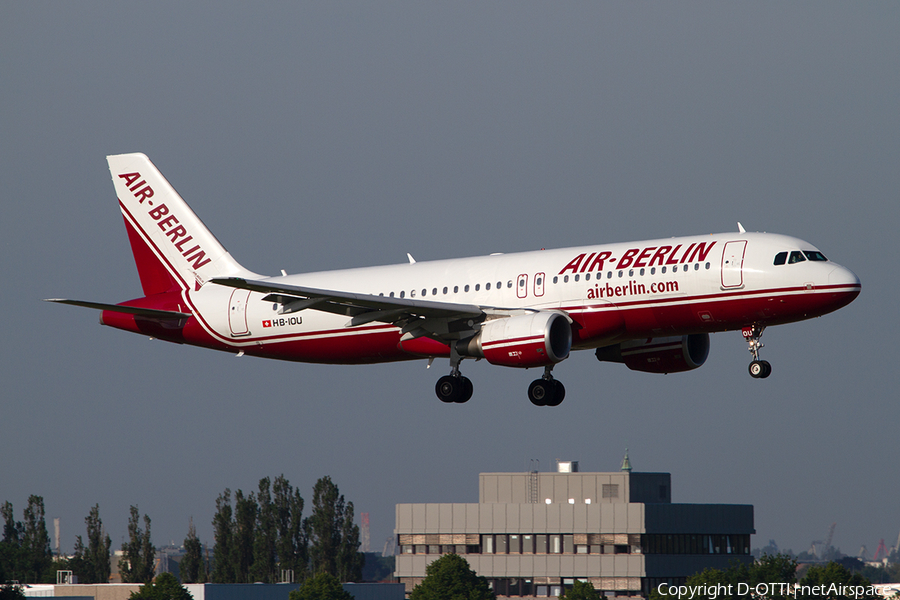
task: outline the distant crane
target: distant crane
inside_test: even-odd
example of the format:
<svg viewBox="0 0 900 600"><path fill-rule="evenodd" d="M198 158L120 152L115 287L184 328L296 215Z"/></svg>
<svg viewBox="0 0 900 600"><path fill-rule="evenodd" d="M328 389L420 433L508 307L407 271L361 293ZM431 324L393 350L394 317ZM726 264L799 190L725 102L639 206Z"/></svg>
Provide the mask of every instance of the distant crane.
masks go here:
<svg viewBox="0 0 900 600"><path fill-rule="evenodd" d="M875 554L873 558L873 562L879 562L882 558L887 558L888 554L887 549L885 545L884 539L881 539L877 548Z"/></svg>
<svg viewBox="0 0 900 600"><path fill-rule="evenodd" d="M382 555L383 557L394 556L396 540L394 535L387 537L384 545Z"/></svg>
<svg viewBox="0 0 900 600"><path fill-rule="evenodd" d="M362 551L366 553L370 552L370 530L369 513L365 512L361 513L362 529Z"/></svg>

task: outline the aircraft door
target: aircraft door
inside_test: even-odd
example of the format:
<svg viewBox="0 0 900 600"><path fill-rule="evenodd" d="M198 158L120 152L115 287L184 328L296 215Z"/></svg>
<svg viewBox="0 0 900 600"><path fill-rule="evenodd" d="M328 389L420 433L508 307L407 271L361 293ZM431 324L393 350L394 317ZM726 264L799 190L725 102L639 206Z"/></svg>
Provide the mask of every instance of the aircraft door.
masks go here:
<svg viewBox="0 0 900 600"><path fill-rule="evenodd" d="M742 271L743 263L747 242L745 239L738 241L730 241L725 244L723 251L721 270L721 285L723 289L730 289L743 287L743 278Z"/></svg>
<svg viewBox="0 0 900 600"><path fill-rule="evenodd" d="M534 278L534 290L533 292L535 297L541 297L544 295L544 291L545 273L541 272L536 274Z"/></svg>
<svg viewBox="0 0 900 600"><path fill-rule="evenodd" d="M523 298L527 297L528 274L520 274L517 279L516 289L518 298Z"/></svg>
<svg viewBox="0 0 900 600"><path fill-rule="evenodd" d="M237 337L249 335L250 331L248 326L246 313L249 296L251 292L248 290L234 289L231 295L229 310L229 325L232 337Z"/></svg>

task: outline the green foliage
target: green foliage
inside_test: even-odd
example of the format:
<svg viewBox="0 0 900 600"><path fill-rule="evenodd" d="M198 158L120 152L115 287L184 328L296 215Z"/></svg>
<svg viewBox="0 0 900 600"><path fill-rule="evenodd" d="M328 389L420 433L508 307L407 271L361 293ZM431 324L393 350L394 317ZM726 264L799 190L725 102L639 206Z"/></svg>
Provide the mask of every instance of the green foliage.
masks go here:
<svg viewBox="0 0 900 600"><path fill-rule="evenodd" d="M145 583L152 582L155 569L155 549L151 543L150 518L145 514L143 518L145 527L142 531L139 525L140 521L138 506L131 506L128 527L129 541L122 544L123 558L118 561L119 572L123 583Z"/></svg>
<svg viewBox="0 0 900 600"><path fill-rule="evenodd" d="M559 600L601 600L602 597L599 591L598 592L590 582L575 581L574 585L566 590L564 592L559 598Z"/></svg>
<svg viewBox="0 0 900 600"><path fill-rule="evenodd" d="M197 535L195 527L191 518L189 522L189 532L184 541L185 553L179 565L181 578L184 583L205 583L207 579L207 571L205 562L202 552L202 545Z"/></svg>
<svg viewBox="0 0 900 600"><path fill-rule="evenodd" d="M395 557L391 555L382 557L381 553L370 552L364 553L365 559L363 571L363 581L370 582L379 582L393 580L393 573L395 569Z"/></svg>
<svg viewBox="0 0 900 600"><path fill-rule="evenodd" d="M880 596L874 594L858 593L858 590L869 591L870 581L858 573L852 573L845 567L833 561L825 565L813 565L807 570L806 574L799 583L801 592L795 598L821 598L826 596L833 599L854 598L858 599L879 598ZM809 590L803 589L807 586L811 586Z"/></svg>
<svg viewBox="0 0 900 600"><path fill-rule="evenodd" d="M141 586L137 592L133 592L130 596L130 600L193 600L191 594L178 581L175 576L169 573L161 573L156 579Z"/></svg>
<svg viewBox="0 0 900 600"><path fill-rule="evenodd" d="M289 596L289 600L353 600L353 596L344 590L338 579L334 576L325 572L320 572L305 581L305 583L297 590L290 592Z"/></svg>
<svg viewBox="0 0 900 600"><path fill-rule="evenodd" d="M15 521L12 503L6 502L0 508L0 514L4 520L3 537L0 541L0 577L1 581L16 580L24 584L43 583L51 583L54 577L53 560L44 515L44 505L42 496L30 495L24 514L24 522Z"/></svg>
<svg viewBox="0 0 900 600"><path fill-rule="evenodd" d="M89 515L85 518L88 540L88 548L84 549L81 537L77 537L75 555L82 561L78 569L72 568L81 583L108 583L111 574L110 559L111 538L103 532L102 521L99 516L99 504L90 509Z"/></svg>
<svg viewBox="0 0 900 600"><path fill-rule="evenodd" d="M697 591L694 598L708 598L720 600L736 599L747 600L747 589L752 590L758 584L794 583L797 564L792 557L780 554L764 555L758 560L750 564L734 562L727 570L707 569L686 579L685 585L694 586ZM766 597L775 600L788 598L787 589L773 588ZM655 588L651 593L651 598L663 598ZM743 593L740 593L739 583L747 587Z"/></svg>
<svg viewBox="0 0 900 600"><path fill-rule="evenodd" d="M229 488L216 500L216 514L213 520L215 541L212 581L216 583L233 583L256 582L275 583L281 581L281 570L293 570L295 581L303 581L308 570L307 541L303 525L303 499L281 474L271 485L269 478L260 479L258 492L245 497L241 489L235 493L233 508Z"/></svg>
<svg viewBox="0 0 900 600"><path fill-rule="evenodd" d="M24 594L20 586L5 584L0 586L0 600L25 600L26 596Z"/></svg>
<svg viewBox="0 0 900 600"><path fill-rule="evenodd" d="M455 554L446 554L429 564L426 568L426 576L421 583L414 588L410 595L409 600L495 600L496 596L489 587L486 578L478 576L469 566L466 560Z"/></svg>
<svg viewBox="0 0 900 600"><path fill-rule="evenodd" d="M216 513L212 522L215 536L214 559L211 579L213 583L234 583L234 569L232 561L233 552L231 492L227 487L224 492L216 499Z"/></svg>
<svg viewBox="0 0 900 600"><path fill-rule="evenodd" d="M326 476L319 479L314 487L312 515L304 521L304 526L310 546L309 552L312 573L325 572L333 574L341 581L361 581L364 556L359 551L359 527L353 524L354 510L352 502L347 503L330 477Z"/></svg>

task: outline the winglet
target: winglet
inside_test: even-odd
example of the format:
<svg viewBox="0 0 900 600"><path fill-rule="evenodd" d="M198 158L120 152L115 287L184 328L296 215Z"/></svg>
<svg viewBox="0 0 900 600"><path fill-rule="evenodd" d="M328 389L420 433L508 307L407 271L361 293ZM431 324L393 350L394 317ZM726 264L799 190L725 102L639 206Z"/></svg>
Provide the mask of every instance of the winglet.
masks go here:
<svg viewBox="0 0 900 600"><path fill-rule="evenodd" d="M407 256L410 264L415 264L416 262L416 261L409 252L408 254L407 252Z"/></svg>
<svg viewBox="0 0 900 600"><path fill-rule="evenodd" d="M739 233L744 234L742 233L746 233L746 231L745 229L740 222L737 223L738 227Z"/></svg>

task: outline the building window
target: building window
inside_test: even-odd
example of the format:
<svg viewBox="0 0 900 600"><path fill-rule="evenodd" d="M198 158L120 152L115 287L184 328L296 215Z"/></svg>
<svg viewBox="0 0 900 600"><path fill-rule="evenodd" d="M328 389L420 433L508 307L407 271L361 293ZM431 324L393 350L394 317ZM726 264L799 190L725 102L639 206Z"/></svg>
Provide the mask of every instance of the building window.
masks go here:
<svg viewBox="0 0 900 600"><path fill-rule="evenodd" d="M550 546L549 553L558 554L562 552L561 535L557 534L549 535L549 544Z"/></svg>
<svg viewBox="0 0 900 600"><path fill-rule="evenodd" d="M618 484L602 484L602 498L619 498Z"/></svg>
<svg viewBox="0 0 900 600"><path fill-rule="evenodd" d="M486 554L494 554L494 535L482 535L482 552Z"/></svg>

